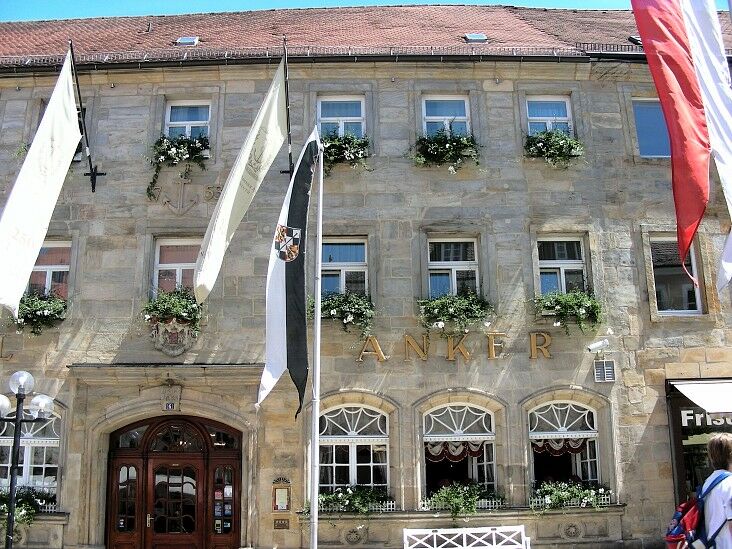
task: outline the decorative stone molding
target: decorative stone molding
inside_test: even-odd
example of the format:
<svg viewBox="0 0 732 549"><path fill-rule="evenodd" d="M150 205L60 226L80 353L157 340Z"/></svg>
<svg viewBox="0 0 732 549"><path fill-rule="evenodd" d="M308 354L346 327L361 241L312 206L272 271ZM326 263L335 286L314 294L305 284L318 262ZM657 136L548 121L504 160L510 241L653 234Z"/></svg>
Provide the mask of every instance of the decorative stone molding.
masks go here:
<svg viewBox="0 0 732 549"><path fill-rule="evenodd" d="M168 322L158 322L154 324L151 333L155 348L168 356L175 357L180 355L192 347L195 342L197 335L192 326L187 323L180 323L176 318Z"/></svg>

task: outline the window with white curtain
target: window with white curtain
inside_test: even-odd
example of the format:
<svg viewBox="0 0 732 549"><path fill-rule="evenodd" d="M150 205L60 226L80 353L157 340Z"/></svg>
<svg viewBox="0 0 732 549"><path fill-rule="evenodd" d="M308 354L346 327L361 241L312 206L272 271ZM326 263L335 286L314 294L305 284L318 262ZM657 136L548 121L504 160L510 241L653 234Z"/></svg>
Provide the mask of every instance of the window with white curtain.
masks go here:
<svg viewBox="0 0 732 549"><path fill-rule="evenodd" d="M527 111L528 131L529 135L544 131L557 130L561 131L569 135L573 135L573 130L569 97L563 96L529 96L527 99Z"/></svg>

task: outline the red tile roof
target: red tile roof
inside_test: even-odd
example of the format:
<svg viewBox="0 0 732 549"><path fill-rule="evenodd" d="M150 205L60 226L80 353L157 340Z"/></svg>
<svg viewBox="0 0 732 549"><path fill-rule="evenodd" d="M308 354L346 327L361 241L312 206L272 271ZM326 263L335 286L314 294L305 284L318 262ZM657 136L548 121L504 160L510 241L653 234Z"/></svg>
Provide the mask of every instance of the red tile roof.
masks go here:
<svg viewBox="0 0 732 549"><path fill-rule="evenodd" d="M32 61L35 66L57 62L56 56L65 53L68 38L73 39L77 55L88 62L113 62L161 59L198 58L216 59L246 56L260 57L275 53L281 44L281 35L286 34L294 55L397 54L513 54L579 55L584 48L577 48L577 43L594 43L630 46L627 37L637 33L632 13L627 10L568 10L466 5L430 5L426 6L398 6L292 9L165 16L127 17L0 23L0 58L46 56ZM466 44L462 36L467 32L484 32L489 40L484 44ZM193 47L175 46L175 40L182 36L200 36L200 44ZM726 44L732 48L732 29L727 14L722 19Z"/></svg>

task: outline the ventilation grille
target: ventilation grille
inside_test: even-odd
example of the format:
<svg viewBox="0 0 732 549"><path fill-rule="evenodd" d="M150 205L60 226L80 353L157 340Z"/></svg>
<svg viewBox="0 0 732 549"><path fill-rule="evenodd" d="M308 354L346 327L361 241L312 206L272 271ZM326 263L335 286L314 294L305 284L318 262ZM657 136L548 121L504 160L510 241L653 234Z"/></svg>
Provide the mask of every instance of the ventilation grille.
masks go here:
<svg viewBox="0 0 732 549"><path fill-rule="evenodd" d="M598 359L594 361L594 372L595 382L613 382L616 380L615 373L615 364L613 360Z"/></svg>

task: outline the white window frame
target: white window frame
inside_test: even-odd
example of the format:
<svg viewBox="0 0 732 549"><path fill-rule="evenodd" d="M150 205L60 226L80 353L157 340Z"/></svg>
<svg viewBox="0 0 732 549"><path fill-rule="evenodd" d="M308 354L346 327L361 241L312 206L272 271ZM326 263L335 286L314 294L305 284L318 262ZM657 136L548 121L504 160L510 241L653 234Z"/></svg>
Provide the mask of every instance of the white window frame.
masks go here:
<svg viewBox="0 0 732 549"><path fill-rule="evenodd" d="M432 296L431 287L431 280L430 273L441 271L448 271L450 274L450 291L451 295L457 295L457 282L456 271L472 270L475 272L476 286L476 294L481 295L478 248L478 238L464 238L456 237L444 238L436 237L434 238L428 238L427 248L428 260L428 296ZM475 261L432 261L429 257L429 245L434 242L471 242L474 248Z"/></svg>
<svg viewBox="0 0 732 549"><path fill-rule="evenodd" d="M171 110L173 106L200 106L205 105L209 107L208 112L208 118L205 123L208 129L206 135L210 141L211 137L210 133L211 125L211 100L172 100L166 102L165 123L165 128L164 133L168 137L170 128L173 127L179 128L181 127L185 128L185 135L190 138L191 136L191 127L194 125L199 126L205 124L201 121L171 122L170 118L171 114Z"/></svg>
<svg viewBox="0 0 732 549"><path fill-rule="evenodd" d="M701 291L700 286L694 286L690 280L688 286L694 289L697 308L694 310L663 310L659 309L657 300L655 296L656 287L655 268L653 264L653 259L652 244L655 242L678 242L676 236L653 235L649 235L649 245L651 272L654 285L654 299L656 310L659 316L699 316L704 314ZM696 279L699 280L697 272L697 265L696 246L694 241L690 248L691 275ZM682 297L686 300L686 296Z"/></svg>
<svg viewBox="0 0 732 549"><path fill-rule="evenodd" d="M541 275L542 271L559 271L560 293L567 293L566 284L565 271L570 270L577 270L581 269L583 274L583 282L584 290L587 291L588 281L587 282L586 249L584 239L580 236L539 236L536 241L537 257L539 257L539 243L544 242L555 242L559 241L570 242L579 242L582 260L538 260L539 272L539 293L541 293Z"/></svg>
<svg viewBox="0 0 732 549"><path fill-rule="evenodd" d="M321 262L321 275L326 272L339 272L339 293L346 293L346 272L363 272L365 276L365 295L370 295L369 289L368 268L368 244L367 239L363 238L331 237L323 237L323 245L332 243L349 244L364 244L364 262ZM322 248L320 254L322 255Z"/></svg>
<svg viewBox="0 0 732 549"><path fill-rule="evenodd" d="M479 463L482 458L468 456L468 464L469 478L477 483L479 478L478 471L479 467L491 468L493 482L485 484L484 488L493 491L497 490L495 434L495 418L493 413L482 406L466 402L452 402L444 404L430 408L422 416L422 442L447 442L451 441L468 442L483 442L483 463ZM466 434L455 432L451 435L447 433L431 435L426 434L428 417L435 412L449 408L455 409L458 414L461 407L468 407L483 412L490 420L490 430L481 434ZM486 454L486 448L489 444L492 449L492 460L488 460ZM425 490L427 480L425 475L423 490ZM446 428L445 422L439 421ZM427 461L423 453L423 461ZM426 472L426 462L424 466ZM489 478L486 473L485 478ZM424 453L427 450L423 448Z"/></svg>
<svg viewBox="0 0 732 549"><path fill-rule="evenodd" d="M360 122L362 126L361 136L366 136L365 101L365 96L352 96L345 95L341 96L326 96L318 97L317 104L317 124L323 138L321 125L323 122L330 123L338 123L338 136L343 137L345 133L345 123L350 122ZM321 108L323 101L328 102L351 101L358 101L361 105L361 117L323 117Z"/></svg>
<svg viewBox="0 0 732 549"><path fill-rule="evenodd" d="M470 106L469 97L464 95L427 95L422 97L422 127L423 135L427 135L427 122L442 122L444 128L448 135L450 134L450 123L454 121L464 121L466 124L466 134L471 135L470 110ZM426 116L426 102L431 100L462 100L465 104L465 117Z"/></svg>
<svg viewBox="0 0 732 549"><path fill-rule="evenodd" d="M358 466L369 465L372 469L372 482L369 486L373 486L373 473L374 463L357 463L357 445L367 445L371 447L378 445L386 446L386 462L375 464L385 468L386 474L384 489L389 492L390 459L389 436L390 430L389 415L379 409L368 405L353 403L348 403L326 409L321 413L321 417L327 414L343 408L361 408L379 414L385 418L385 436L368 435L364 436L356 434L334 436L330 435L320 435L318 441L319 447L328 446L349 446L349 486L358 485L357 478ZM348 486L335 483L335 475L332 484L320 484L320 468L324 465L319 463L318 479L319 487L323 486L336 488ZM325 464L329 467L334 464ZM378 483L377 487L383 486Z"/></svg>
<svg viewBox="0 0 732 549"><path fill-rule="evenodd" d="M550 438L558 439L565 438L583 438L587 440L587 445L580 453L572 455L572 473L578 476L585 482L601 482L601 463L598 422L598 414L596 409L585 404L570 400L549 400L534 406L528 413L529 441L530 445L533 440L542 440ZM591 412L594 426L591 430L584 429L577 431L570 431L566 425L562 425L555 431L547 431L539 432L538 435L533 435L531 429L531 415L537 410L555 404L564 405L571 405ZM596 465L597 478L582 478L581 463L594 461ZM530 480L532 485L536 483L533 448L530 447ZM594 444L595 454L595 459L589 458L589 444ZM571 437L572 432L578 433L580 437ZM559 419L555 413L555 419Z"/></svg>
<svg viewBox="0 0 732 549"><path fill-rule="evenodd" d="M183 238L161 238L156 240L155 245L155 256L152 285L153 291L153 296L157 296L159 273L160 270L176 270L176 287L180 286L182 282L182 271L185 269L195 269L195 262L191 263L168 263L160 265L160 250L161 246L176 245L180 246L185 245L202 245L202 239L193 237L187 237Z"/></svg>
<svg viewBox="0 0 732 549"><path fill-rule="evenodd" d="M536 95L526 97L527 132L531 133L530 126L530 122L538 122L545 123L549 131L554 130L554 122L567 122L569 130L569 135L574 136L574 127L572 117L571 102L571 98L566 96ZM529 114L529 103L532 102L556 102L561 101L566 103L567 117L563 118L551 117L531 117Z"/></svg>
<svg viewBox="0 0 732 549"><path fill-rule="evenodd" d="M59 459L54 463L32 464L33 449L38 447L51 448L60 448L60 437L61 417L55 415L46 422L41 423L41 429L45 428L52 420L54 424L53 430L57 433L58 437L36 437L32 434L38 429L36 424L23 424L21 428L20 450L22 463L19 467L18 476L18 485L32 487L55 492L59 483L60 475L60 468ZM54 466L56 470L56 480L54 484L32 484L32 467L43 467L45 473L46 466ZM9 460L12 459L13 436L0 436L0 446L9 448ZM0 482L3 488L9 486L9 478ZM25 419L34 419L24 409ZM11 419L15 417L14 411L5 419ZM10 462L0 464L4 467L10 467ZM60 450L57 455L60 459ZM7 426L3 431L7 430Z"/></svg>
<svg viewBox="0 0 732 549"><path fill-rule="evenodd" d="M69 265L34 265L32 272L45 272L46 280L45 278L44 293L47 294L51 291L52 276L54 272L70 272L71 252L72 241L45 241L42 246L42 248L69 248ZM27 289L31 286L29 281Z"/></svg>
<svg viewBox="0 0 732 549"><path fill-rule="evenodd" d="M635 144L637 153L640 158L644 158L651 159L655 158L660 159L669 159L671 156L669 147L669 155L643 155L640 151L640 139L638 133L638 123L635 114L634 103L657 103L661 109L659 98L637 97L631 97L631 110L635 132Z"/></svg>

